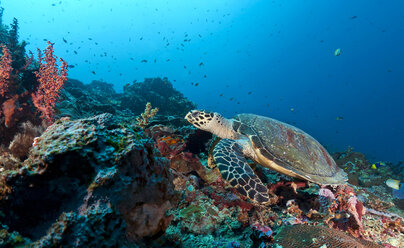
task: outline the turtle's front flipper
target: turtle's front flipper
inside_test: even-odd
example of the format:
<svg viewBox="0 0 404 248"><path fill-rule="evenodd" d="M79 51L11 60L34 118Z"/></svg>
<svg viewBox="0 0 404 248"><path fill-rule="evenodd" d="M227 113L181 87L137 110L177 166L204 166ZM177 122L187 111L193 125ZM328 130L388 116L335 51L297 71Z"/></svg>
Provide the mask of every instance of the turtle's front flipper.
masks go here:
<svg viewBox="0 0 404 248"><path fill-rule="evenodd" d="M239 192L253 201L262 204L268 204L273 203L273 199L269 197L268 190L259 178L254 173L248 164L242 152L242 147L236 141L228 139L223 139L217 144L213 150L213 158L224 179L237 189Z"/></svg>

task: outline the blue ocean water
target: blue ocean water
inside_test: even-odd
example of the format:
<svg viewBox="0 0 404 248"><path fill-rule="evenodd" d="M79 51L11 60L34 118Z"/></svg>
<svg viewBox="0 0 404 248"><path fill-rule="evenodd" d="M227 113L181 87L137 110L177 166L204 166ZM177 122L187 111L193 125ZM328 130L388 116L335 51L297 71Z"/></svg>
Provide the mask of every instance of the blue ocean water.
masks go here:
<svg viewBox="0 0 404 248"><path fill-rule="evenodd" d="M0 3L5 9L3 21L7 25L15 16L20 22L20 39L29 42L27 49L35 52L37 48L45 48L47 39L55 44L55 53L75 67L69 70L69 77L88 83L94 80L102 80L114 84L117 90L121 90L123 85L134 80L142 81L145 77L167 77L176 87L201 108L217 111L229 117L236 113L249 112L272 117L292 124L304 130L317 139L331 151L344 150L349 146L375 160L386 160L396 162L403 159L404 143L404 70L404 2L399 0L385 1L303 1L299 0L283 1L206 1L157 1L57 0L41 1L19 0L4 0ZM342 49L339 56L334 55L335 49Z"/></svg>

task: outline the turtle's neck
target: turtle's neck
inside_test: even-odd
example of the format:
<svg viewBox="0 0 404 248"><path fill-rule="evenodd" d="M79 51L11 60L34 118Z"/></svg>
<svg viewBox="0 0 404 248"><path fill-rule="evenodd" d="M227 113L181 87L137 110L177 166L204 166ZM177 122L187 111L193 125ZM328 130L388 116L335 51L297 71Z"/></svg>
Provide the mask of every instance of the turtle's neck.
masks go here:
<svg viewBox="0 0 404 248"><path fill-rule="evenodd" d="M221 116L217 116L217 120L216 124L212 130L210 131L214 134L219 137L223 139L237 139L239 138L239 134L236 133L233 129L233 120L229 119L227 119Z"/></svg>

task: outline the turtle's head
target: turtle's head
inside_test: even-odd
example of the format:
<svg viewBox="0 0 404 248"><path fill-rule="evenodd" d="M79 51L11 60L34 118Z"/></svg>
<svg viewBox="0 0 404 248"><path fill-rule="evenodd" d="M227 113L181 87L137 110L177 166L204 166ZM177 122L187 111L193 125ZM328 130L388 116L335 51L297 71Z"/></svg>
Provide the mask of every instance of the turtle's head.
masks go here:
<svg viewBox="0 0 404 248"><path fill-rule="evenodd" d="M232 128L232 121L225 118L219 114L215 112L209 112L201 110L191 110L185 117L186 120L197 128L206 131L210 132L222 138L235 138L236 136Z"/></svg>
<svg viewBox="0 0 404 248"><path fill-rule="evenodd" d="M220 116L220 118L224 118L219 115L220 114L205 111L201 110L191 110L185 117L186 120L193 125L199 129L201 129L207 131L211 131L210 128L213 123L217 118L214 117L216 116Z"/></svg>

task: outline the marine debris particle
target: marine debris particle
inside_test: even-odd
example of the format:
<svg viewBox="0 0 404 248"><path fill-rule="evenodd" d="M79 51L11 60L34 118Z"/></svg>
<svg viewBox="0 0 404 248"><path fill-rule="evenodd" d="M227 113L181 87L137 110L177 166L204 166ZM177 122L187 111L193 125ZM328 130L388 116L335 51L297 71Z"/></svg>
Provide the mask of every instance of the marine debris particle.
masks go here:
<svg viewBox="0 0 404 248"><path fill-rule="evenodd" d="M145 63L149 62L145 59L141 60L141 63Z"/></svg>
<svg viewBox="0 0 404 248"><path fill-rule="evenodd" d="M335 56L340 56L341 52L341 48L339 48L335 50L334 53Z"/></svg>

